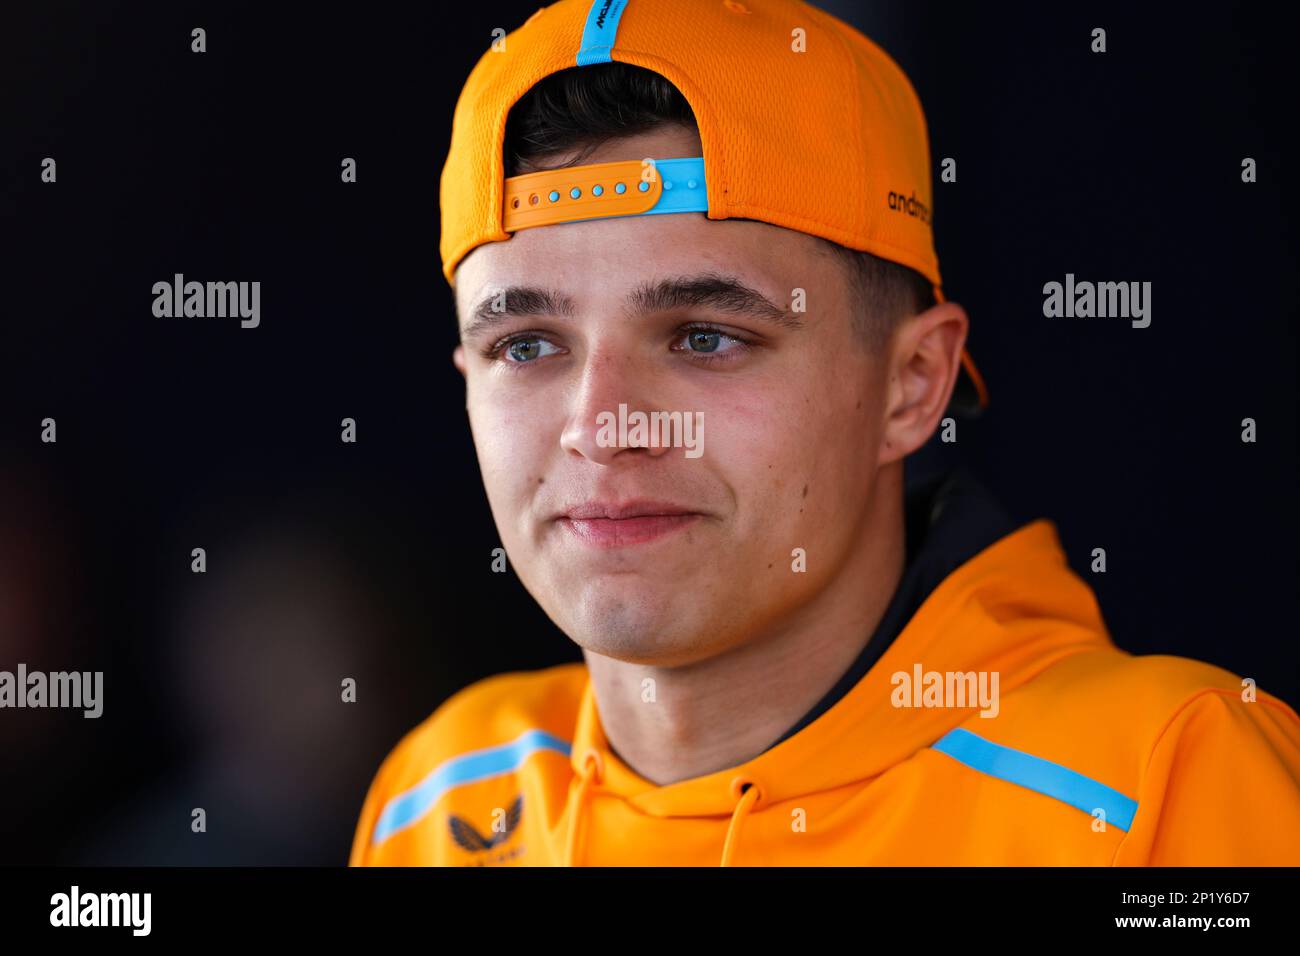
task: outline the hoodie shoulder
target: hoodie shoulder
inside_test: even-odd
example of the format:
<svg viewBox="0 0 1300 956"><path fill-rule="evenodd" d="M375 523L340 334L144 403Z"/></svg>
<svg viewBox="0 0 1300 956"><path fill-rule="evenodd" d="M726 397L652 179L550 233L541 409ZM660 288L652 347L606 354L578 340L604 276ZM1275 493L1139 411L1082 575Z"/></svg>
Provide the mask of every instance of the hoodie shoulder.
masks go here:
<svg viewBox="0 0 1300 956"><path fill-rule="evenodd" d="M475 767L489 773L496 763L516 761L536 748L568 753L581 697L588 678L585 665L576 662L531 672L511 672L484 678L455 693L401 739L383 761L368 790L355 833L350 863L357 866L370 862L370 845L424 817L447 788L442 779L458 782L461 768Z"/></svg>
<svg viewBox="0 0 1300 956"><path fill-rule="evenodd" d="M1054 663L1022 686L1004 690L1000 712L995 719L971 718L962 727L1001 748L1014 750L1065 768L1112 793L1128 812L1121 828L1127 832L1114 857L1116 865L1300 865L1300 717L1289 704L1225 669L1203 661L1168 655L1136 656L1111 648L1077 654Z"/></svg>
<svg viewBox="0 0 1300 956"><path fill-rule="evenodd" d="M1130 787L1137 784L1155 745L1176 729L1180 713L1210 707L1241 712L1240 733L1249 733L1251 727L1278 723L1300 729L1300 718L1288 704L1221 667L1203 661L1171 655L1133 655L1112 646L1079 653L1060 659L1017 688L1003 688L1003 702L996 720L971 719L966 725L971 731L995 730L1046 752L1040 755L1073 767L1071 761L1085 763Z"/></svg>
<svg viewBox="0 0 1300 956"><path fill-rule="evenodd" d="M427 718L404 736L388 759L409 766L414 773L467 751L504 744L529 731L542 731L564 741L570 740L587 674L583 664L565 664L537 671L508 672L482 679L453 694Z"/></svg>
<svg viewBox="0 0 1300 956"><path fill-rule="evenodd" d="M1207 692L1222 692L1241 697L1245 685L1242 678L1223 668L1205 661L1173 655L1137 655L1112 647L1072 657L1045 671L1036 683L1057 693L1065 693L1083 701L1094 699L1107 702L1106 706L1123 710L1129 721L1158 719L1161 714L1166 716L1194 696Z"/></svg>
<svg viewBox="0 0 1300 956"><path fill-rule="evenodd" d="M1062 721L1076 730L1127 736L1140 746L1153 745L1179 712L1206 696L1251 707L1260 706L1299 721L1294 710L1285 702L1226 669L1204 661L1172 655L1133 655L1113 647L1073 655L1051 666L1018 691L1027 710L1039 711L1050 706L1048 722L1055 726Z"/></svg>

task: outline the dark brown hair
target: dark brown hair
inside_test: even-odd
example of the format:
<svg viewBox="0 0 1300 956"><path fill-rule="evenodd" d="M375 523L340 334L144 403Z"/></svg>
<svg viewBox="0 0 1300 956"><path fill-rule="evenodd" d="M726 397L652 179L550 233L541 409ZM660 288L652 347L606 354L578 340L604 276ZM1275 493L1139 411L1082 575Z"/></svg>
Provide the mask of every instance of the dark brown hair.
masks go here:
<svg viewBox="0 0 1300 956"><path fill-rule="evenodd" d="M517 102L507 118L504 152L505 173L507 177L544 169L576 165L607 140L631 136L673 123L697 131L695 116L684 95L664 77L652 71L616 61L560 71L544 78ZM877 350L884 347L898 322L935 304L932 285L922 274L908 267L822 239L826 247L843 262L850 285L850 300L862 306L854 311L853 322L863 344ZM573 153L562 163L547 162L564 153Z"/></svg>

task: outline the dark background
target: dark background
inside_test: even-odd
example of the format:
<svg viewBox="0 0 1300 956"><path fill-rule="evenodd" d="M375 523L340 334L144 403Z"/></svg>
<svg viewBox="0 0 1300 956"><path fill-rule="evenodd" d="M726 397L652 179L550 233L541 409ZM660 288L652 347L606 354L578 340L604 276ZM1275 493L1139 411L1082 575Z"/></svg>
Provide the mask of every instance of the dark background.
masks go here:
<svg viewBox="0 0 1300 956"><path fill-rule="evenodd" d="M74 711L0 710L0 863L344 863L366 786L392 745L454 691L486 675L581 659L513 577L489 572L497 541L449 353L456 342L452 297L438 270L439 180L458 90L498 26L513 31L539 3L299 5L223 3L27 3L7 7L0 30L0 669L105 670L105 716L87 721ZM910 75L929 117L933 158L957 157L959 183L935 185L935 220L946 293L972 314L971 349L992 391L991 410L927 457L964 457L1018 519L1054 519L1075 567L1094 585L1117 644L1136 653L1182 654L1222 665L1295 704L1300 698L1296 659L1296 275L1283 133L1294 117L1293 61L1272 45L1286 33L1265 5L1151 10L1118 5L958 5L910 1L821 4L876 39ZM261 280L262 326L241 330L237 319L155 319L151 285L178 272L198 280ZM1044 319L1041 286L1070 272L1081 280L1152 281L1152 326L1140 331L1122 319ZM207 809L208 834L189 833L190 808ZM1108 574L1087 571L1094 546L1107 548ZM1089 53L1092 27L1107 29L1109 53ZM191 548L207 548L208 574L189 572ZM339 442L342 417L358 420L358 444ZM40 443L40 420L57 418L58 444ZM357 158L357 184L339 182L342 157ZM358 703L339 703L342 678L358 680ZM43 157L58 160L57 185L39 182ZM1239 181L1244 156L1257 159L1259 183ZM1242 418L1258 420L1258 443L1240 442ZM207 53L189 52L193 27L207 29Z"/></svg>

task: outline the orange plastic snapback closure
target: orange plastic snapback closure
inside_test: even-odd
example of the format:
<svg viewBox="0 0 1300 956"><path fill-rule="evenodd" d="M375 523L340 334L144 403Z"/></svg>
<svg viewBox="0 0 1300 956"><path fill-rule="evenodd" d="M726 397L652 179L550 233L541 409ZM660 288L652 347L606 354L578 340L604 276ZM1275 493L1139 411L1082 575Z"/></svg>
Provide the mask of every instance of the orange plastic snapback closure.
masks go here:
<svg viewBox="0 0 1300 956"><path fill-rule="evenodd" d="M662 192L661 178L652 168L649 176L643 176L644 163L638 159L541 171L507 178L505 184L503 228L508 232L531 227L596 218L641 214L655 206Z"/></svg>

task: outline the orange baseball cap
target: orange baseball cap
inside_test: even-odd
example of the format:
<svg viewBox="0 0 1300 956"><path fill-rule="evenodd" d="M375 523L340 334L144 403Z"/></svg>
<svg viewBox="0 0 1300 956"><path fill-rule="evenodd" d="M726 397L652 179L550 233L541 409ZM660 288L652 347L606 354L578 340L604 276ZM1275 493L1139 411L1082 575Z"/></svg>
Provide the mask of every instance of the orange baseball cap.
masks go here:
<svg viewBox="0 0 1300 956"><path fill-rule="evenodd" d="M919 99L900 67L865 35L829 14L799 0L563 0L542 8L482 56L470 74L455 109L451 142L440 185L442 224L440 248L444 276L453 287L456 266L479 244L507 240L519 229L586 219L703 210L709 219L748 218L810 234L913 268L931 281L937 300L944 301L932 226L933 202L927 129ZM657 72L678 88L694 112L703 149L701 158L595 164L505 178L503 151L508 112L540 79L563 70L614 60ZM971 416L988 404L988 391L968 352L962 351L962 371L949 408Z"/></svg>

